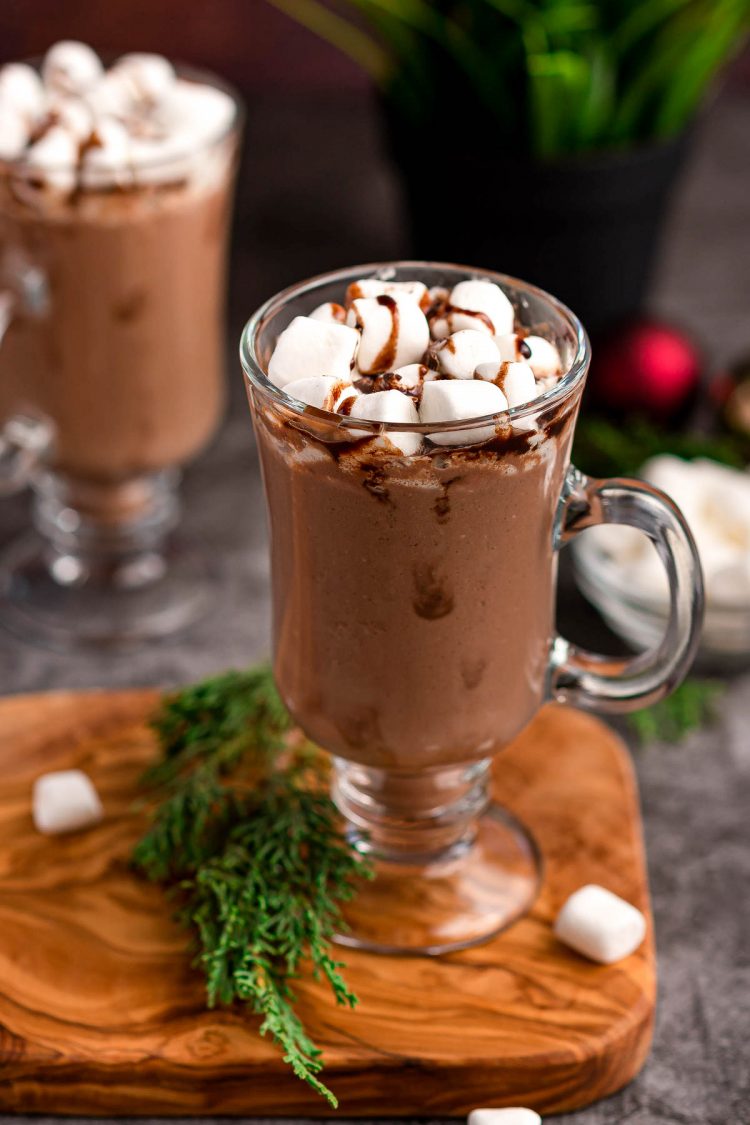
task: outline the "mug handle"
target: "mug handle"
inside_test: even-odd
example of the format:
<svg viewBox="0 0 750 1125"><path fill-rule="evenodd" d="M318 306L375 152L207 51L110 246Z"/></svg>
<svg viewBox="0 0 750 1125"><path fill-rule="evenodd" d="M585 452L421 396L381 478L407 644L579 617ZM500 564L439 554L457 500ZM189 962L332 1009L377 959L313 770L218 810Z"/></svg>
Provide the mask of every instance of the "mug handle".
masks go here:
<svg viewBox="0 0 750 1125"><path fill-rule="evenodd" d="M555 549L559 549L586 528L603 524L620 524L634 527L645 533L654 545L665 568L669 584L669 613L665 635L655 648L631 657L611 657L589 652L556 635L551 646L549 695L556 701L606 713L621 713L644 708L662 699L680 683L692 663L700 636L704 606L703 577L696 546L682 513L666 494L642 481L623 478L600 480L588 477L570 465L558 508L555 533Z"/></svg>
<svg viewBox="0 0 750 1125"><path fill-rule="evenodd" d="M54 426L50 419L35 412L17 412L0 423L0 495L9 495L20 491L28 485L50 456L54 443ZM49 298L47 282L44 274L28 262L20 252L9 249L0 258L0 279L4 286L0 291L0 345L15 316L19 313L35 317L44 316L48 309Z"/></svg>

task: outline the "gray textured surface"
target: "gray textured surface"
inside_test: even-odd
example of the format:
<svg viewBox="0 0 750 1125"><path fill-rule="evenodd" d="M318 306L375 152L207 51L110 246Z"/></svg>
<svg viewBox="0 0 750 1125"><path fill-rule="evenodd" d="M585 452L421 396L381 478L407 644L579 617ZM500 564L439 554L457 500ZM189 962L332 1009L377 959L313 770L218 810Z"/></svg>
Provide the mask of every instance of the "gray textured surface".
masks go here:
<svg viewBox="0 0 750 1125"><path fill-rule="evenodd" d="M268 573L261 491L246 409L233 355L240 322L260 299L283 284L328 267L397 255L402 241L394 184L379 154L371 112L366 104L309 106L305 131L299 132L298 108L274 101L251 109L245 191L241 194L232 305L231 360L233 395L227 423L210 451L185 475L186 531L211 551L218 565L215 608L210 618L180 641L131 656L102 658L64 657L33 650L0 633L0 690L5 692L179 682L262 656L268 644ZM641 1075L628 1089L605 1102L564 1119L572 1125L719 1125L750 1120L747 1048L750 986L748 894L750 861L747 832L750 761L750 675L733 678L720 723L678 747L652 746L635 752L644 812L659 954L660 996L653 1054ZM718 102L704 122L672 216L654 296L655 308L696 329L714 362L723 363L750 349L747 313L750 296L750 103L735 94ZM19 498L0 507L0 544L25 525L26 502ZM566 586L562 614L583 633L597 635L597 624Z"/></svg>

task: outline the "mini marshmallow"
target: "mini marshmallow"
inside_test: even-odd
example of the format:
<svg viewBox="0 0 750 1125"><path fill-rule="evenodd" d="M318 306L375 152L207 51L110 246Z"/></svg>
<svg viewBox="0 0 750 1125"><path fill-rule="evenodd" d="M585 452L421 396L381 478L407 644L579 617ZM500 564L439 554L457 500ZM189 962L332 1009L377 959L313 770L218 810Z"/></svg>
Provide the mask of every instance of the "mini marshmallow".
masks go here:
<svg viewBox="0 0 750 1125"><path fill-rule="evenodd" d="M605 964L611 964L626 957L635 951L643 941L646 930L646 922L643 914L629 903L599 885L590 884L582 887L569 897L560 911L554 925L554 931L559 940L590 959Z"/></svg>
<svg viewBox="0 0 750 1125"><path fill-rule="evenodd" d="M121 118L127 118L133 112L137 98L137 90L127 71L123 72L113 68L104 73L91 89L86 93L86 100L93 113L100 115L109 115Z"/></svg>
<svg viewBox="0 0 750 1125"><path fill-rule="evenodd" d="M151 53L130 53L118 59L113 68L113 72L125 75L132 85L138 100L154 105L163 100L170 92L175 84L176 78L174 67L164 56Z"/></svg>
<svg viewBox="0 0 750 1125"><path fill-rule="evenodd" d="M90 107L81 99L73 97L63 97L65 98L53 99L48 106L48 119L54 124L59 125L70 133L80 142L86 141L90 137L94 127L94 120Z"/></svg>
<svg viewBox="0 0 750 1125"><path fill-rule="evenodd" d="M396 390L385 390L359 396L351 407L350 417L385 423L415 424L419 422L419 416L413 402L408 396ZM378 438L378 444L387 446L387 442L394 446L398 452L405 456L416 454L422 443L422 436L418 433L389 431L384 439ZM353 431L356 437L362 437L361 432Z"/></svg>
<svg viewBox="0 0 750 1125"><path fill-rule="evenodd" d="M412 399L419 399L424 382L438 377L438 373L422 364L409 364L394 371L381 374L376 377L373 382L374 391L387 390L398 390L408 394Z"/></svg>
<svg viewBox="0 0 750 1125"><path fill-rule="evenodd" d="M358 397L359 393L351 383L344 383L330 376L311 376L289 382L284 387L285 393L306 404L327 411L336 412L344 402Z"/></svg>
<svg viewBox="0 0 750 1125"><path fill-rule="evenodd" d="M541 387L537 385L529 365L523 362L506 362L499 364L482 364L477 367L474 377L493 382L499 386L505 395L511 408L526 405L541 394ZM515 419L511 424L515 432L534 432L537 427L536 420L532 417Z"/></svg>
<svg viewBox="0 0 750 1125"><path fill-rule="evenodd" d="M215 87L178 79L155 116L158 123L167 134L180 141L186 151L194 153L196 148L217 140L229 130L235 117L235 108L233 100L227 93Z"/></svg>
<svg viewBox="0 0 750 1125"><path fill-rule="evenodd" d="M558 351L554 344L542 337L531 335L524 338L523 342L530 353L527 360L537 378L545 378L561 373L561 363Z"/></svg>
<svg viewBox="0 0 750 1125"><path fill-rule="evenodd" d="M539 1114L529 1108L515 1107L506 1108L489 1108L477 1109L470 1112L467 1119L467 1125L541 1125L542 1119Z"/></svg>
<svg viewBox="0 0 750 1125"><path fill-rule="evenodd" d="M95 788L89 777L79 769L52 772L42 775L34 782L32 798L32 816L36 830L45 835L66 833L98 823L103 817L103 808Z"/></svg>
<svg viewBox="0 0 750 1125"><path fill-rule="evenodd" d="M88 189L105 188L120 185L133 178L129 167L130 151L129 134L123 125L113 119L107 119L98 123L95 132L96 144L85 151L81 172L81 184Z"/></svg>
<svg viewBox="0 0 750 1125"><path fill-rule="evenodd" d="M508 402L502 391L494 384L480 380L435 380L424 383L419 411L420 422L429 424L467 420L501 412L508 409ZM435 432L428 435L431 442L441 445L469 445L486 441L494 437L496 428L494 422L483 426L448 432Z"/></svg>
<svg viewBox="0 0 750 1125"><path fill-rule="evenodd" d="M449 303L453 310L464 310L483 314L492 322L491 335L504 335L513 332L514 312L512 304L498 285L487 280L476 279L459 282L451 291Z"/></svg>
<svg viewBox="0 0 750 1125"><path fill-rule="evenodd" d="M288 382L315 374L330 376L342 382L349 382L359 341L358 333L352 328L339 324L325 324L305 316L297 316L279 336L268 367L268 377L277 387L284 388Z"/></svg>
<svg viewBox="0 0 750 1125"><path fill-rule="evenodd" d="M441 373L455 379L472 379L478 366L492 362L499 363L499 352L493 339L483 333L470 329L463 329L456 332L445 340L434 346L433 351Z"/></svg>
<svg viewBox="0 0 750 1125"><path fill-rule="evenodd" d="M495 335L494 340L499 352L502 362L515 362L522 358L519 346L520 342L520 338L515 332L503 335Z"/></svg>
<svg viewBox="0 0 750 1125"><path fill-rule="evenodd" d="M82 94L94 86L103 74L104 69L98 55L86 44L71 40L65 40L57 43L49 49L42 62L42 76L48 89L64 94Z"/></svg>
<svg viewBox="0 0 750 1125"><path fill-rule="evenodd" d="M12 107L29 124L42 116L45 105L45 91L40 76L34 68L24 63L10 63L0 68L0 105L4 114L8 107Z"/></svg>
<svg viewBox="0 0 750 1125"><path fill-rule="evenodd" d="M375 374L409 364L420 361L429 343L429 327L425 316L416 301L410 296L385 294L379 297L354 299L353 307L361 332L361 336L357 358L358 369L363 374Z"/></svg>
<svg viewBox="0 0 750 1125"><path fill-rule="evenodd" d="M52 126L28 151L26 157L28 165L33 169L34 175L43 180L46 185L62 193L71 192L75 186L77 177L76 168L78 157L78 142L70 132L60 126Z"/></svg>
<svg viewBox="0 0 750 1125"><path fill-rule="evenodd" d="M427 287L421 281L407 281L403 282L385 281L373 278L359 280L350 284L347 290L345 299L347 307L351 307L355 300L363 298L373 298L381 295L410 297L424 308L429 303Z"/></svg>
<svg viewBox="0 0 750 1125"><path fill-rule="evenodd" d="M345 307L334 302L326 302L316 307L309 315L311 319L330 324L337 323L345 323L347 318L347 313Z"/></svg>
<svg viewBox="0 0 750 1125"><path fill-rule="evenodd" d="M14 106L7 104L0 96L0 160L13 160L20 156L26 147L29 137L28 128L22 116L16 110Z"/></svg>

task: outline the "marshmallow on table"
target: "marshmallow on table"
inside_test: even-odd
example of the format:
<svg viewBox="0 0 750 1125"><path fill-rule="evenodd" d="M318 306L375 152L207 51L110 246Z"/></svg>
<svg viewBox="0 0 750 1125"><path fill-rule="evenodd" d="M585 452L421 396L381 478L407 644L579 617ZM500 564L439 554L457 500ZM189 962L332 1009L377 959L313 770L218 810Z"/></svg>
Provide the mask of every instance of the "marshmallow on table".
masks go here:
<svg viewBox="0 0 750 1125"><path fill-rule="evenodd" d="M554 931L559 940L590 959L605 964L611 964L633 953L640 945L645 935L646 925L644 915L632 905L601 886L590 884L582 887L569 897L560 911L554 925Z"/></svg>
<svg viewBox="0 0 750 1125"><path fill-rule="evenodd" d="M467 1125L541 1125L542 1119L539 1114L529 1108L515 1107L506 1108L487 1108L477 1109L470 1112L467 1119Z"/></svg>
<svg viewBox="0 0 750 1125"><path fill-rule="evenodd" d="M32 814L35 827L40 833L51 835L68 832L95 824L103 818L103 808L95 788L89 777L79 769L72 769L47 773L37 778L33 786L32 803Z"/></svg>
<svg viewBox="0 0 750 1125"><path fill-rule="evenodd" d="M28 124L38 119L44 112L46 96L43 84L39 75L33 67L23 63L10 63L0 68L0 105L3 113L11 106Z"/></svg>
<svg viewBox="0 0 750 1125"><path fill-rule="evenodd" d="M358 397L359 393L351 383L341 381L329 376L311 376L289 382L284 387L285 393L306 404L320 409L334 412L338 411L345 402Z"/></svg>
<svg viewBox="0 0 750 1125"><path fill-rule="evenodd" d="M346 304L349 308L356 299L377 297L382 295L393 296L407 296L411 298L424 308L429 302L427 287L421 281L407 281L403 282L387 281L371 278L358 280L349 285L346 294Z"/></svg>
<svg viewBox="0 0 750 1125"><path fill-rule="evenodd" d="M357 359L358 368L361 374L376 374L420 361L429 344L429 327L425 316L417 302L410 296L385 294L381 296L355 299L352 307L361 333Z"/></svg>
<svg viewBox="0 0 750 1125"><path fill-rule="evenodd" d="M561 365L560 356L555 345L543 337L531 335L523 338L522 343L528 351L527 361L537 378L544 378L561 373Z"/></svg>
<svg viewBox="0 0 750 1125"><path fill-rule="evenodd" d="M478 366L499 361L499 352L492 337L472 329L461 329L435 346L431 350L437 361L440 373L455 379L473 379Z"/></svg>
<svg viewBox="0 0 750 1125"><path fill-rule="evenodd" d="M311 319L331 324L336 323L345 323L347 315L346 310L343 305L333 302L325 302L314 309L309 315Z"/></svg>
<svg viewBox="0 0 750 1125"><path fill-rule="evenodd" d="M68 193L74 189L77 179L77 164L79 152L78 142L72 133L60 126L53 126L27 151L26 161L33 173L49 187L62 193Z"/></svg>
<svg viewBox="0 0 750 1125"><path fill-rule="evenodd" d="M58 42L47 51L42 64L42 77L47 88L63 94L83 94L101 78L104 69L98 55L87 45L77 41L67 40Z"/></svg>
<svg viewBox="0 0 750 1125"><path fill-rule="evenodd" d="M353 403L349 417L377 422L388 423L418 424L419 418L416 407L408 396L396 390L385 390L359 396ZM385 441L381 438L376 439L379 444L387 446L387 441L400 453L405 456L413 455L418 451L422 443L422 436L418 433L389 431L385 436ZM362 432L353 431L356 437L362 437Z"/></svg>
<svg viewBox="0 0 750 1125"><path fill-rule="evenodd" d="M268 379L281 389L288 383L314 374L330 376L342 382L349 382L359 339L357 331L342 324L328 324L299 315L280 334L268 366Z"/></svg>
<svg viewBox="0 0 750 1125"><path fill-rule="evenodd" d="M456 422L498 413L507 410L508 402L502 391L492 383L479 380L435 380L424 383L419 411L420 421L424 423ZM433 443L441 445L464 445L480 443L491 439L495 434L495 423L449 432L435 432L427 435Z"/></svg>

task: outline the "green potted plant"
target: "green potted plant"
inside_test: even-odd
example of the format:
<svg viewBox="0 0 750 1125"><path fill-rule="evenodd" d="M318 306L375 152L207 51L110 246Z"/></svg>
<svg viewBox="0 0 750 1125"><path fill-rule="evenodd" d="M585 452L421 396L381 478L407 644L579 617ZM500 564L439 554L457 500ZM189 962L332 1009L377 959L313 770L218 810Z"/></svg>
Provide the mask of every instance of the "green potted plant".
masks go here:
<svg viewBox="0 0 750 1125"><path fill-rule="evenodd" d="M536 281L569 302L593 329L604 326L640 308L667 198L684 153L691 123L714 75L741 42L750 20L750 0L369 0L270 0L344 51L365 67L379 87L393 154L403 177L415 255L479 263Z"/></svg>

